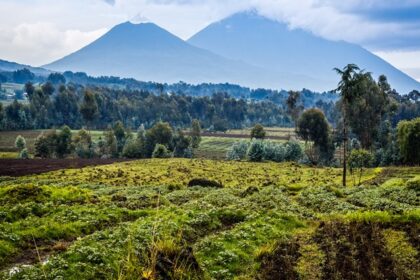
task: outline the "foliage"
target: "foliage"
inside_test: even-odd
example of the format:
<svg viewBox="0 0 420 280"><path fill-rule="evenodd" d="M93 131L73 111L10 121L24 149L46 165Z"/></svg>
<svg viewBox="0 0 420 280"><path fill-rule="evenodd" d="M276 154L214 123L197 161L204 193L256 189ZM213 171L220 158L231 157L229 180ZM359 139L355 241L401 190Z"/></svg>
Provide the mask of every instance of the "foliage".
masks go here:
<svg viewBox="0 0 420 280"><path fill-rule="evenodd" d="M155 149L156 145L159 144L165 146L165 150L166 149L172 145L173 135L172 129L168 123L159 122L154 125L151 129L147 130L145 135L146 141L145 147L146 149L146 154L149 158L150 157Z"/></svg>
<svg viewBox="0 0 420 280"><path fill-rule="evenodd" d="M362 149L354 149L356 150L352 150L348 160L349 168L350 166L351 173L356 172L354 173L358 172L359 177L358 175L359 180L358 184L360 185L363 172L364 168L367 168L371 166L373 162L373 156L369 151Z"/></svg>
<svg viewBox="0 0 420 280"><path fill-rule="evenodd" d="M23 149L19 152L19 158L22 159L29 159L29 153L27 149L25 148Z"/></svg>
<svg viewBox="0 0 420 280"><path fill-rule="evenodd" d="M86 130L83 129L78 132L74 138L75 153L76 153L78 157L83 158L91 158L95 156L95 153L92 139L90 135Z"/></svg>
<svg viewBox="0 0 420 280"><path fill-rule="evenodd" d="M191 128L191 142L192 148L196 149L199 147L201 140L201 125L199 120L195 119L192 121Z"/></svg>
<svg viewBox="0 0 420 280"><path fill-rule="evenodd" d="M241 141L235 142L229 149L226 155L226 158L229 160L243 160L246 158L249 145L247 141L243 140Z"/></svg>
<svg viewBox="0 0 420 280"><path fill-rule="evenodd" d="M414 164L420 164L420 118L417 118L411 121L403 121L398 124L398 142L402 158L405 163Z"/></svg>
<svg viewBox="0 0 420 280"><path fill-rule="evenodd" d="M316 164L323 160L329 161L333 158L334 148L331 142L330 128L328 122L325 117L322 111L318 109L310 109L303 112L297 123L297 135L301 137L305 141L306 145L306 154L312 163Z"/></svg>
<svg viewBox="0 0 420 280"><path fill-rule="evenodd" d="M260 140L253 140L251 142L247 152L247 155L250 161L259 162L263 160L264 156L264 145L262 141Z"/></svg>
<svg viewBox="0 0 420 280"><path fill-rule="evenodd" d="M84 94L83 98L83 102L80 107L80 112L82 116L86 123L91 123L98 115L98 105L95 96L92 92L88 91L87 90Z"/></svg>
<svg viewBox="0 0 420 280"><path fill-rule="evenodd" d="M127 141L126 142L122 152L122 155L127 158L142 158L144 153L144 143L139 139L131 139Z"/></svg>
<svg viewBox="0 0 420 280"><path fill-rule="evenodd" d="M160 144L156 144L152 154L152 158L166 158L170 157L170 154L167 149L165 145Z"/></svg>
<svg viewBox="0 0 420 280"><path fill-rule="evenodd" d="M417 194L407 183L419 173L418 168L383 169L382 173L369 168L363 176L364 187L340 188L340 170L333 168L310 168L291 163L263 163L176 159L147 159L102 166L63 170L17 178L5 178L0 181L0 269L1 279L42 279L46 278L76 279L102 279L107 278L132 279L146 277L153 279L259 279L257 274L266 268L280 251L287 262L275 262L282 271L288 277L297 273L303 278L332 276L331 271L344 272L335 263L352 267L364 275L393 271L403 278L412 274L417 264L416 248L412 242L419 219ZM27 256L34 265L20 266L10 274L10 267L17 265L16 257ZM34 238L42 259L47 257L49 262L39 263L35 251ZM217 188L194 186L210 182L218 182ZM365 262L374 265L375 269L356 269ZM370 258L358 259L368 253ZM394 250L400 246L405 250ZM387 261L382 265L384 255ZM348 254L349 250L358 254ZM383 184L373 183L382 180Z"/></svg>
<svg viewBox="0 0 420 280"><path fill-rule="evenodd" d="M26 142L25 138L24 138L20 135L19 134L16 138L15 143L15 147L20 151L26 148Z"/></svg>
<svg viewBox="0 0 420 280"><path fill-rule="evenodd" d="M266 133L263 126L260 124L256 124L252 129L250 135L252 140L253 139L264 139L266 135Z"/></svg>

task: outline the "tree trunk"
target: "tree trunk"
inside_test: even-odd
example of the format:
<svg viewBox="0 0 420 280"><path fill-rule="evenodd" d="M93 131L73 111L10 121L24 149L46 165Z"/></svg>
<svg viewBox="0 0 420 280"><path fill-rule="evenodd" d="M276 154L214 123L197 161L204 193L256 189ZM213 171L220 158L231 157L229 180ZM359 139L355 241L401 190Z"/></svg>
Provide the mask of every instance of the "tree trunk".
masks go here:
<svg viewBox="0 0 420 280"><path fill-rule="evenodd" d="M344 142L343 157L343 179L342 177L343 182L342 183L344 187L346 186L347 160L347 130L346 115L345 108L344 110L344 114L343 123L344 127L343 134L344 139L343 144Z"/></svg>

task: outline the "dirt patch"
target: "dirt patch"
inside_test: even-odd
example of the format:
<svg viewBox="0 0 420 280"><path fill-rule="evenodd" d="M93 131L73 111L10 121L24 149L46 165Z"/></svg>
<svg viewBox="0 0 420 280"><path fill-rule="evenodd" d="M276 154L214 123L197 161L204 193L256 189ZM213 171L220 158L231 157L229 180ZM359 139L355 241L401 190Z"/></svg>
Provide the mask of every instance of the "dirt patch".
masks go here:
<svg viewBox="0 0 420 280"><path fill-rule="evenodd" d="M295 237L278 243L273 251L262 255L260 259L261 268L257 279L379 279L415 279L416 272L419 265L418 261L408 259L410 250L419 251L418 236L418 224L414 223L398 224L363 222L355 222L345 223L337 221L321 222L317 229L306 239ZM384 235L387 229L408 236L406 247L410 247L409 251L398 248L396 255L389 251Z"/></svg>
<svg viewBox="0 0 420 280"><path fill-rule="evenodd" d="M38 174L51 171L63 169L76 168L82 168L88 166L93 166L111 164L116 162L129 161L126 159L102 159L96 158L98 159L32 159L28 160L14 159L0 159L0 176L10 176L15 177L34 174Z"/></svg>

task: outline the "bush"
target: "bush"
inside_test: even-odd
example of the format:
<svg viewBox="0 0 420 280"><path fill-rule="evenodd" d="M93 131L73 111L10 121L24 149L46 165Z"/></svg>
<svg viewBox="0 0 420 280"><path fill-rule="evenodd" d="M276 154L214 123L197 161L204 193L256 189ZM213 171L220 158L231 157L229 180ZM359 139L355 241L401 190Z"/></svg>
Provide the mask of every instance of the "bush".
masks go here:
<svg viewBox="0 0 420 280"><path fill-rule="evenodd" d="M257 124L252 128L251 133L251 139L264 139L266 135L266 133L262 125L261 124Z"/></svg>
<svg viewBox="0 0 420 280"><path fill-rule="evenodd" d="M348 160L348 164L349 164L352 174L354 170L359 173L359 180L358 184L360 185L363 172L363 168L366 168L371 166L373 162L373 155L368 151L363 149L360 149L356 150L352 150Z"/></svg>
<svg viewBox="0 0 420 280"><path fill-rule="evenodd" d="M123 150L123 156L127 158L142 158L143 154L143 145L139 139L131 139L125 143Z"/></svg>
<svg viewBox="0 0 420 280"><path fill-rule="evenodd" d="M265 142L264 145L264 158L265 160L269 160L277 162L281 162L284 161L285 157L285 149L283 146L283 145L271 142Z"/></svg>
<svg viewBox="0 0 420 280"><path fill-rule="evenodd" d="M249 147L247 155L250 160L250 161L259 162L263 160L264 156L264 145L262 141L260 140L256 140L252 141Z"/></svg>
<svg viewBox="0 0 420 280"><path fill-rule="evenodd" d="M284 144L285 149L285 160L288 161L298 161L303 155L302 149L298 142L294 141L289 141Z"/></svg>
<svg viewBox="0 0 420 280"><path fill-rule="evenodd" d="M26 148L25 148L21 150L19 154L19 158L22 159L29 159L29 154Z"/></svg>
<svg viewBox="0 0 420 280"><path fill-rule="evenodd" d="M53 156L55 152L55 148L57 140L57 135L55 131L53 131L46 134L42 134L39 136L37 138L34 145L35 147L35 156L38 157L45 158L49 158Z"/></svg>
<svg viewBox="0 0 420 280"><path fill-rule="evenodd" d="M15 141L15 147L20 151L21 151L26 148L26 142L25 138L20 135L18 135Z"/></svg>
<svg viewBox="0 0 420 280"><path fill-rule="evenodd" d="M152 154L152 158L169 158L170 156L170 155L165 145L160 144L156 144Z"/></svg>
<svg viewBox="0 0 420 280"><path fill-rule="evenodd" d="M93 143L91 137L86 130L83 129L78 132L74 139L75 151L78 157L83 158L91 158L95 156L95 152Z"/></svg>
<svg viewBox="0 0 420 280"><path fill-rule="evenodd" d="M227 153L226 158L229 160L243 160L246 158L247 152L249 145L247 141L241 140L243 141L236 142L230 147Z"/></svg>

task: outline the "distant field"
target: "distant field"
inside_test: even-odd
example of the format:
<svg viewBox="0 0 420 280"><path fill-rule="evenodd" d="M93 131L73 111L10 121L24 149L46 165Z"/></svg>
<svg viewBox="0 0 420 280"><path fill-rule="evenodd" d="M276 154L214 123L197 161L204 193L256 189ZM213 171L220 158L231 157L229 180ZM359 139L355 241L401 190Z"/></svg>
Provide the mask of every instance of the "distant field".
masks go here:
<svg viewBox="0 0 420 280"><path fill-rule="evenodd" d="M37 137L42 133L46 133L51 130L24 130L20 131L0 131L0 158L5 158L1 152L15 152L18 150L14 146L15 140L18 135L20 135L24 137L26 141L28 150L30 153L34 153L34 144ZM94 141L97 141L101 135L102 135L103 131L90 131L91 134ZM78 130L72 130L74 134L78 132Z"/></svg>
<svg viewBox="0 0 420 280"><path fill-rule="evenodd" d="M196 156L200 158L219 159L224 159L228 148L234 143L242 139L250 139L250 129L245 129L241 130L230 130L225 133L209 133L203 132L202 141L199 148L196 151ZM37 137L42 133L46 133L50 130L24 130L22 131L4 131L0 132L0 152L15 152L17 151L14 146L15 138L19 135L23 136L26 140L28 149L30 153L34 153L34 144ZM278 142L283 142L290 138L290 136L294 137L294 129L288 128L267 128L266 130L270 140ZM103 131L91 131L92 139L96 141L103 135ZM0 153L0 158L11 157L11 154L4 154ZM78 132L78 130L72 130L74 134Z"/></svg>
<svg viewBox="0 0 420 280"><path fill-rule="evenodd" d="M291 137L295 137L295 129L293 128L270 127L268 127L266 128L265 129L267 138L269 138L274 137L272 138L281 137L289 138ZM247 136L249 137L251 132L251 128L247 128L245 129L239 129L229 130L228 129L227 134L235 134Z"/></svg>

